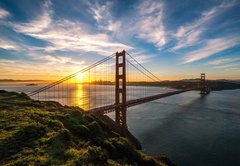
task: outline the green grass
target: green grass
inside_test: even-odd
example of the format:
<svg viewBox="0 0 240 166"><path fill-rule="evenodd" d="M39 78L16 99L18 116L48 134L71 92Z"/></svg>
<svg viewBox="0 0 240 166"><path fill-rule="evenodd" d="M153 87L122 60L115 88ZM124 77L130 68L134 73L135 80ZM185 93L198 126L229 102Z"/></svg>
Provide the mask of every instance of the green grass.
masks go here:
<svg viewBox="0 0 240 166"><path fill-rule="evenodd" d="M109 123L113 123L110 119L106 120L107 117L91 113L84 112L81 108L62 106L56 102L45 102L32 100L24 94L19 94L12 92L0 91L0 165L136 165L167 165L162 162L156 160L150 156L143 153L134 146L132 142L130 142L131 138L117 131L123 130L121 129L113 129Z"/></svg>

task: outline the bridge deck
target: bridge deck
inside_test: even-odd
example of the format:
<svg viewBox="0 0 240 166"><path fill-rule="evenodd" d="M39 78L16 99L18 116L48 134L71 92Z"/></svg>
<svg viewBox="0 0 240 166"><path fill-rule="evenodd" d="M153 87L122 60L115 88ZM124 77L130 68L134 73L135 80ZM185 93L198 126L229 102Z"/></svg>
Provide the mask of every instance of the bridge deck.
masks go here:
<svg viewBox="0 0 240 166"><path fill-rule="evenodd" d="M134 106L148 102L156 100L162 98L178 94L183 93L189 91L195 90L199 90L199 88L193 88L189 89L179 90L176 91L164 93L156 95L146 97L132 100L127 101L127 104L126 102L127 107L130 107ZM109 113L115 111L116 106L117 107L121 107L121 105L112 104L112 105L103 106L98 108L95 108L87 111L94 112L99 112L97 113L104 114Z"/></svg>

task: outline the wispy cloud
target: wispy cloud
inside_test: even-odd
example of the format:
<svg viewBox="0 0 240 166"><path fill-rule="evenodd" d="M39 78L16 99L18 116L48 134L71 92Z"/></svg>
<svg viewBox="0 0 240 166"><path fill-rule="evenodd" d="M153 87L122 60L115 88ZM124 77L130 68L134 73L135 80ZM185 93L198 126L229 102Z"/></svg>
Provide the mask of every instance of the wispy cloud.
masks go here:
<svg viewBox="0 0 240 166"><path fill-rule="evenodd" d="M0 8L0 48L1 54L8 54L16 60L4 60L7 56L0 57L1 73L14 70L16 75L20 73L28 75L32 74L36 75L45 69L42 76L59 72L73 72L100 58L99 55L110 55L111 53L125 49L141 63L147 63L156 72L160 72L159 67L163 68L165 73L173 75L180 67L182 72L189 73L194 64L194 70L192 72L202 69L201 63L202 63L214 72L218 72L222 74L220 71L234 69L238 68L239 61L238 58L240 38L239 33L239 18L237 17L239 4L238 0L210 0L211 2L198 6L192 10L193 3L187 1L182 5L177 5L172 2L159 0L137 1L87 1L81 0L77 2L61 3L49 0L44 0L44 2L37 2L41 5L37 7L35 2L29 2L25 9L19 7L18 10L9 10L14 7L22 4L16 1L10 4L6 2L1 2L5 8ZM208 58L198 63L183 66L177 63L185 64L203 60L201 59ZM166 63L162 63L158 58L162 58ZM225 53L230 53L235 56L226 55ZM218 3L215 7L211 5Z"/></svg>
<svg viewBox="0 0 240 166"><path fill-rule="evenodd" d="M96 21L99 29L109 31L113 33L117 33L122 25L121 21L119 21L115 19L113 19L111 11L111 9L113 5L113 3L109 1L108 0L105 4L101 5L97 2L93 4L91 3L89 3L89 9L90 15L91 13L93 17Z"/></svg>
<svg viewBox="0 0 240 166"><path fill-rule="evenodd" d="M0 62L1 66L6 66L10 64L14 64L16 62L14 60L0 59Z"/></svg>
<svg viewBox="0 0 240 166"><path fill-rule="evenodd" d="M43 6L43 12L35 19L30 22L26 23L18 24L14 24L15 29L19 32L24 33L31 35L37 33L41 33L48 29L52 21L51 16L53 12L51 9L51 3L50 1L46 1Z"/></svg>
<svg viewBox="0 0 240 166"><path fill-rule="evenodd" d="M10 14L10 13L4 9L0 7L0 19L3 19L11 15Z"/></svg>
<svg viewBox="0 0 240 166"><path fill-rule="evenodd" d="M139 51L133 52L133 54L131 53L129 54L135 58L133 59L136 59L139 63L144 64L142 63L147 63L153 60L154 57L156 57L156 55L152 54L145 53L145 52L141 50ZM131 59L130 57L129 59Z"/></svg>
<svg viewBox="0 0 240 166"><path fill-rule="evenodd" d="M7 78L11 77L16 78L21 78L23 75L25 78L29 78L46 79L46 78L55 79L58 77L62 77L81 69L86 65L82 64L78 64L66 63L64 61L68 61L68 59L63 60L63 59L59 61L62 61L61 63L57 62L53 62L57 60L52 58L54 57L49 56L45 56L44 61L38 61L18 60L10 60L0 59L0 63L1 67L0 73L2 78ZM58 65L54 65L52 64L57 64Z"/></svg>
<svg viewBox="0 0 240 166"><path fill-rule="evenodd" d="M236 38L232 37L233 38L220 38L207 40L207 41L204 45L204 46L196 50L188 52L187 55L184 56L183 63L189 63L193 62L206 58L215 54L219 52L223 51L236 45L239 43L239 39L235 37Z"/></svg>
<svg viewBox="0 0 240 166"><path fill-rule="evenodd" d="M240 64L226 64L228 65L214 66L214 68L219 69L225 69L231 68L235 67L233 68L240 67Z"/></svg>
<svg viewBox="0 0 240 166"><path fill-rule="evenodd" d="M103 20L105 19L104 16L109 15L108 8L108 4L110 3L108 3L105 5L99 5L99 3L94 4L96 5L90 7L89 10L89 11L93 16L94 19L99 23Z"/></svg>
<svg viewBox="0 0 240 166"><path fill-rule="evenodd" d="M44 5L42 14L36 19L26 23L16 24L17 23L12 24L16 32L25 34L33 37L39 39L44 40L51 44L43 49L48 52L53 52L58 50L65 51L69 51L82 52L80 51L89 52L95 52L102 55L109 55L109 53L114 52L118 50L125 49L130 49L131 47L121 43L113 42L110 37L106 34L97 33L93 33L89 32L88 27L80 22L74 22L66 19L54 20L52 19L52 15L53 11L51 9L51 4L48 0ZM101 19L101 16L96 16L96 19Z"/></svg>
<svg viewBox="0 0 240 166"><path fill-rule="evenodd" d="M134 38L140 39L155 45L158 49L165 45L167 41L167 35L163 23L163 16L164 6L163 2L155 0L151 0L149 1L142 1L136 5L137 6L133 9L134 13L130 13L132 19L129 19L129 15L126 15L126 17L120 18L113 18L112 13L112 9L113 3L108 1L104 4L95 3L90 5L89 11L92 15L92 17L97 21L98 29L103 30L107 32L111 32L111 36L125 41L128 40L128 41Z"/></svg>
<svg viewBox="0 0 240 166"><path fill-rule="evenodd" d="M178 41L175 47L173 47L173 50L175 50L190 46L196 44L196 42L198 42L200 38L202 33L205 31L207 24L222 13L227 9L235 5L235 1L223 1L222 3L211 8L207 10L202 12L200 18L186 25L180 27L174 35L174 36Z"/></svg>
<svg viewBox="0 0 240 166"><path fill-rule="evenodd" d="M230 58L224 58L218 59L208 62L208 64L213 65L220 65L233 62L240 61L240 57L232 58L228 57Z"/></svg>
<svg viewBox="0 0 240 166"><path fill-rule="evenodd" d="M17 42L6 39L6 41L2 36L0 39L0 48L17 51L21 54L29 57L24 60L8 60L0 59L1 69L1 76L6 78L11 76L5 73L11 72L12 77L14 77L20 73L26 77L38 76L40 72L42 76L46 78L53 74L55 75L60 72L63 76L81 69L87 65L86 62L77 56L69 56L72 52L74 55L89 52L94 52L105 56L117 51L124 49L131 49L132 47L126 45L118 42L114 42L109 35L102 33L91 32L86 24L79 22L66 19L54 19L54 12L52 9L52 5L51 1L46 1L42 7L42 12L35 19L22 23L12 22L6 21L6 26L8 26L18 33L27 35L40 40L46 41L47 45L43 47L31 46L26 43ZM68 56L58 55L58 51L67 52ZM14 68L14 72L10 70Z"/></svg>
<svg viewBox="0 0 240 166"><path fill-rule="evenodd" d="M239 65L235 67L226 68L225 70L230 71L240 71L240 65Z"/></svg>
<svg viewBox="0 0 240 166"><path fill-rule="evenodd" d="M20 48L17 44L13 42L6 39L1 38L3 39L1 39L0 37L0 48L8 50L13 50L18 51Z"/></svg>
<svg viewBox="0 0 240 166"><path fill-rule="evenodd" d="M163 2L152 0L150 1L142 1L142 3L138 5L138 10L139 18L137 18L136 23L134 27L134 31L137 32L137 37L145 40L148 42L153 43L156 47L161 48L162 46L166 44L167 40L165 29L163 23L163 14L164 6Z"/></svg>
<svg viewBox="0 0 240 166"><path fill-rule="evenodd" d="M176 36L180 36L182 37L178 37L178 41L179 40L176 46L173 47L173 50L175 50L190 46L195 44L199 39L200 35L201 35L203 30L202 29L198 29L187 32L189 33L184 32L187 31L183 28L181 28L180 27L179 32L177 32Z"/></svg>
<svg viewBox="0 0 240 166"><path fill-rule="evenodd" d="M43 60L49 63L50 64L64 64L79 65L84 65L85 63L85 61L81 60L83 61L78 61L71 59L73 58L60 56L54 55L45 55L43 56L33 56L36 58L34 59Z"/></svg>

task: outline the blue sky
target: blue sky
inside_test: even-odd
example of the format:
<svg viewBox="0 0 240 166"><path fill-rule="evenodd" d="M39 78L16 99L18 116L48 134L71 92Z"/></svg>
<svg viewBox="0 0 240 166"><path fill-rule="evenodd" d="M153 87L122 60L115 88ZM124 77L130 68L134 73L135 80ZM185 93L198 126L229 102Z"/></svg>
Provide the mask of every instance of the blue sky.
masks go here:
<svg viewBox="0 0 240 166"><path fill-rule="evenodd" d="M63 1L61 0L40 0L36 1L30 0L0 0L0 78L35 79L44 79L55 78L65 76L85 67L96 61L101 59L117 51L126 50L130 53L161 79L176 79L196 77L202 72L206 72L208 78L213 79L225 78L226 79L240 79L240 0L210 0L206 1L194 0L168 0L170 1L152 0L145 1L137 0L133 1L122 0L100 1L74 0Z"/></svg>

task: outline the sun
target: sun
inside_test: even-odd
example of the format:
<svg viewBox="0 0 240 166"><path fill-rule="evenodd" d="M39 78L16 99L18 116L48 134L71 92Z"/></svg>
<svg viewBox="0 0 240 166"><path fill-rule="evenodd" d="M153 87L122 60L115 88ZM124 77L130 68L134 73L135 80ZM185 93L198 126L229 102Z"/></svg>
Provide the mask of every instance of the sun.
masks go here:
<svg viewBox="0 0 240 166"><path fill-rule="evenodd" d="M83 80L84 76L84 74L82 73L78 73L80 74L77 74L76 78L79 80Z"/></svg>

